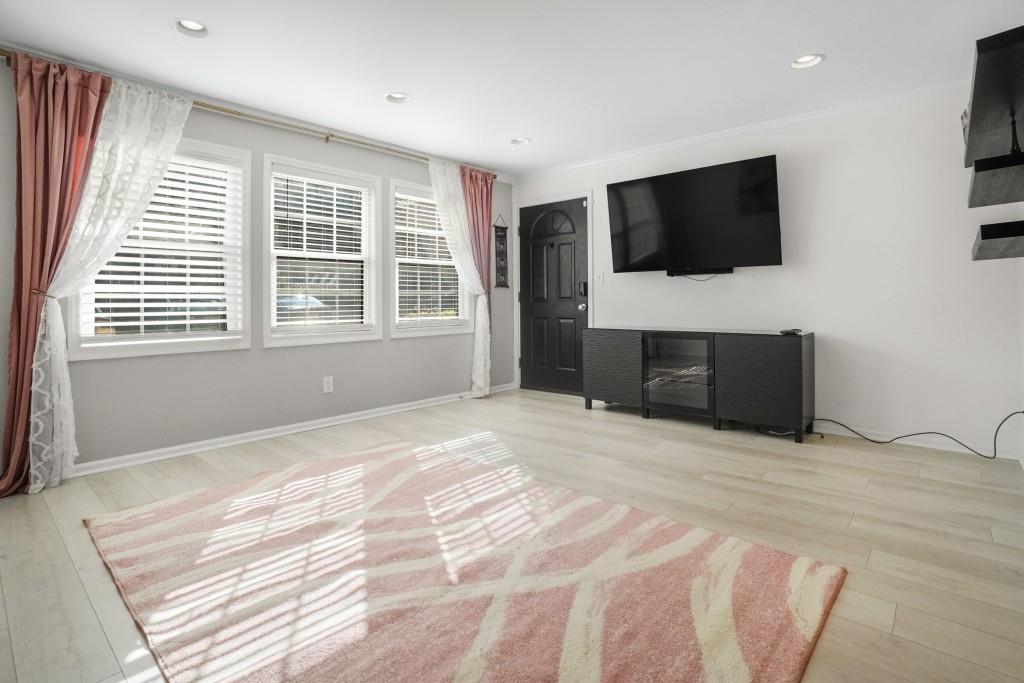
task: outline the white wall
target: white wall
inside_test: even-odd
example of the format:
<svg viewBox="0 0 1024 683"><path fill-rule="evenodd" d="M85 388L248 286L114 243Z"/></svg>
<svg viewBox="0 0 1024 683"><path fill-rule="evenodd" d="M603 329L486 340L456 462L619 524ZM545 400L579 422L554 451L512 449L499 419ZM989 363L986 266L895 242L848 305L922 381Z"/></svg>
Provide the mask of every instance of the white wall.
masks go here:
<svg viewBox="0 0 1024 683"><path fill-rule="evenodd" d="M888 436L922 430L946 431L988 452L994 427L1005 414L1022 407L1022 272L1017 260L971 262L971 247L979 224L1020 218L1020 205L968 210L965 201L971 173L965 169L959 115L968 98L967 84L953 84L867 105L725 133L602 161L528 175L515 185L515 204L526 207L539 198L579 190L593 190L594 202L591 249L596 275L591 302L596 326L610 325L777 329L799 327L816 333L816 416L832 417L872 434ZM778 155L784 266L743 269L702 283L658 273L612 273L605 184L612 182L770 154ZM1022 421L1004 428L1000 444L1006 454L1021 452ZM925 440L941 448L955 447L949 441Z"/></svg>
<svg viewBox="0 0 1024 683"><path fill-rule="evenodd" d="M253 348L245 350L73 362L71 368L81 463L223 436L468 391L472 340L471 334L269 349L261 348L262 306L253 306ZM383 177L384 193L391 178L430 184L425 164L341 144L326 144L321 140L194 109L189 118L184 136L250 150L253 159L250 233L252 296L257 299L262 291L262 155L270 153ZM15 202L15 110L9 69L0 69L0 328L0 350L6 350L6 332L11 302ZM493 291L492 384L513 382L512 290L500 289ZM495 183L494 214L511 215L511 185ZM321 394L321 376L334 375L335 392L327 395ZM382 257L383 282L392 282L391 261ZM384 288L384 311L391 310L391 292ZM380 216L386 216L383 196L378 207ZM4 362L0 377L6 387L6 366Z"/></svg>

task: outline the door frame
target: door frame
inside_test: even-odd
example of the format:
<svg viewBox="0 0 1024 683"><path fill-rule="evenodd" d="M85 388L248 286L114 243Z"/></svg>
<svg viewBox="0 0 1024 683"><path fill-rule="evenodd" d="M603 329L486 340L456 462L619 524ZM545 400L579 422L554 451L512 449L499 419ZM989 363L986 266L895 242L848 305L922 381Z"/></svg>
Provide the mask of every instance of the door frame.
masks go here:
<svg viewBox="0 0 1024 683"><path fill-rule="evenodd" d="M595 317L595 293L596 289L593 229L594 225L594 208L593 189L586 189L521 199L517 198L513 203L513 214L514 232L510 237L509 242L514 245L509 251L509 264L516 263L513 273L513 293L514 315L513 321L514 345L514 386L518 388L521 384L521 322L520 317L521 267L519 251L520 241L519 231L520 209L527 207L580 198L587 199L587 255L588 267L587 326L593 328Z"/></svg>

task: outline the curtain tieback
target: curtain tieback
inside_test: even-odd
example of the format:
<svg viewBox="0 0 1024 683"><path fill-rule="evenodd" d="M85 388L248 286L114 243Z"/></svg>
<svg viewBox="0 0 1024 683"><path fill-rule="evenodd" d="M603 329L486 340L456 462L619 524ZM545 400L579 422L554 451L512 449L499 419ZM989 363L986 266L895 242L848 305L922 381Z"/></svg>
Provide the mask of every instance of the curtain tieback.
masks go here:
<svg viewBox="0 0 1024 683"><path fill-rule="evenodd" d="M30 293L34 294L39 295L45 298L57 300L57 297L51 295L41 290L33 288Z"/></svg>

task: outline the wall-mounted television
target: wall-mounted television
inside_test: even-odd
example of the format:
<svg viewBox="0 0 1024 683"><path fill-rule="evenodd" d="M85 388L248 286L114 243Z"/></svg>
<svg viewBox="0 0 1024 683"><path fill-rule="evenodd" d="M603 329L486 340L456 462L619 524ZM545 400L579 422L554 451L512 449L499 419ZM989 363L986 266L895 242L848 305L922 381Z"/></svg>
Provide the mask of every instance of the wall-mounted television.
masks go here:
<svg viewBox="0 0 1024 683"><path fill-rule="evenodd" d="M610 184L607 189L614 272L649 271L667 271L669 275L697 273L731 272L734 267L781 265L780 226L776 156L763 157Z"/></svg>

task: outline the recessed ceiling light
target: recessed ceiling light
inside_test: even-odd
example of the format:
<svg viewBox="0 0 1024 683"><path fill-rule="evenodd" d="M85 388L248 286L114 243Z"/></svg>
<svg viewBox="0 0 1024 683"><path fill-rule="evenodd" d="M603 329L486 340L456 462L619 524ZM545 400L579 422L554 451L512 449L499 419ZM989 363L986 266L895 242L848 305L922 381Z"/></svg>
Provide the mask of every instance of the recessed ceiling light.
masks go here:
<svg viewBox="0 0 1024 683"><path fill-rule="evenodd" d="M804 69L816 66L824 61L826 55L817 53L800 56L791 62L791 68L796 69Z"/></svg>
<svg viewBox="0 0 1024 683"><path fill-rule="evenodd" d="M405 103L411 100L410 96L407 93L395 91L386 93L386 100L393 103Z"/></svg>
<svg viewBox="0 0 1024 683"><path fill-rule="evenodd" d="M526 145L532 142L532 138L522 137L517 137L510 140L510 144L515 145Z"/></svg>
<svg viewBox="0 0 1024 683"><path fill-rule="evenodd" d="M200 22L192 19L183 18L175 21L175 25L178 30L185 35L192 37L205 37L209 34L206 26Z"/></svg>

